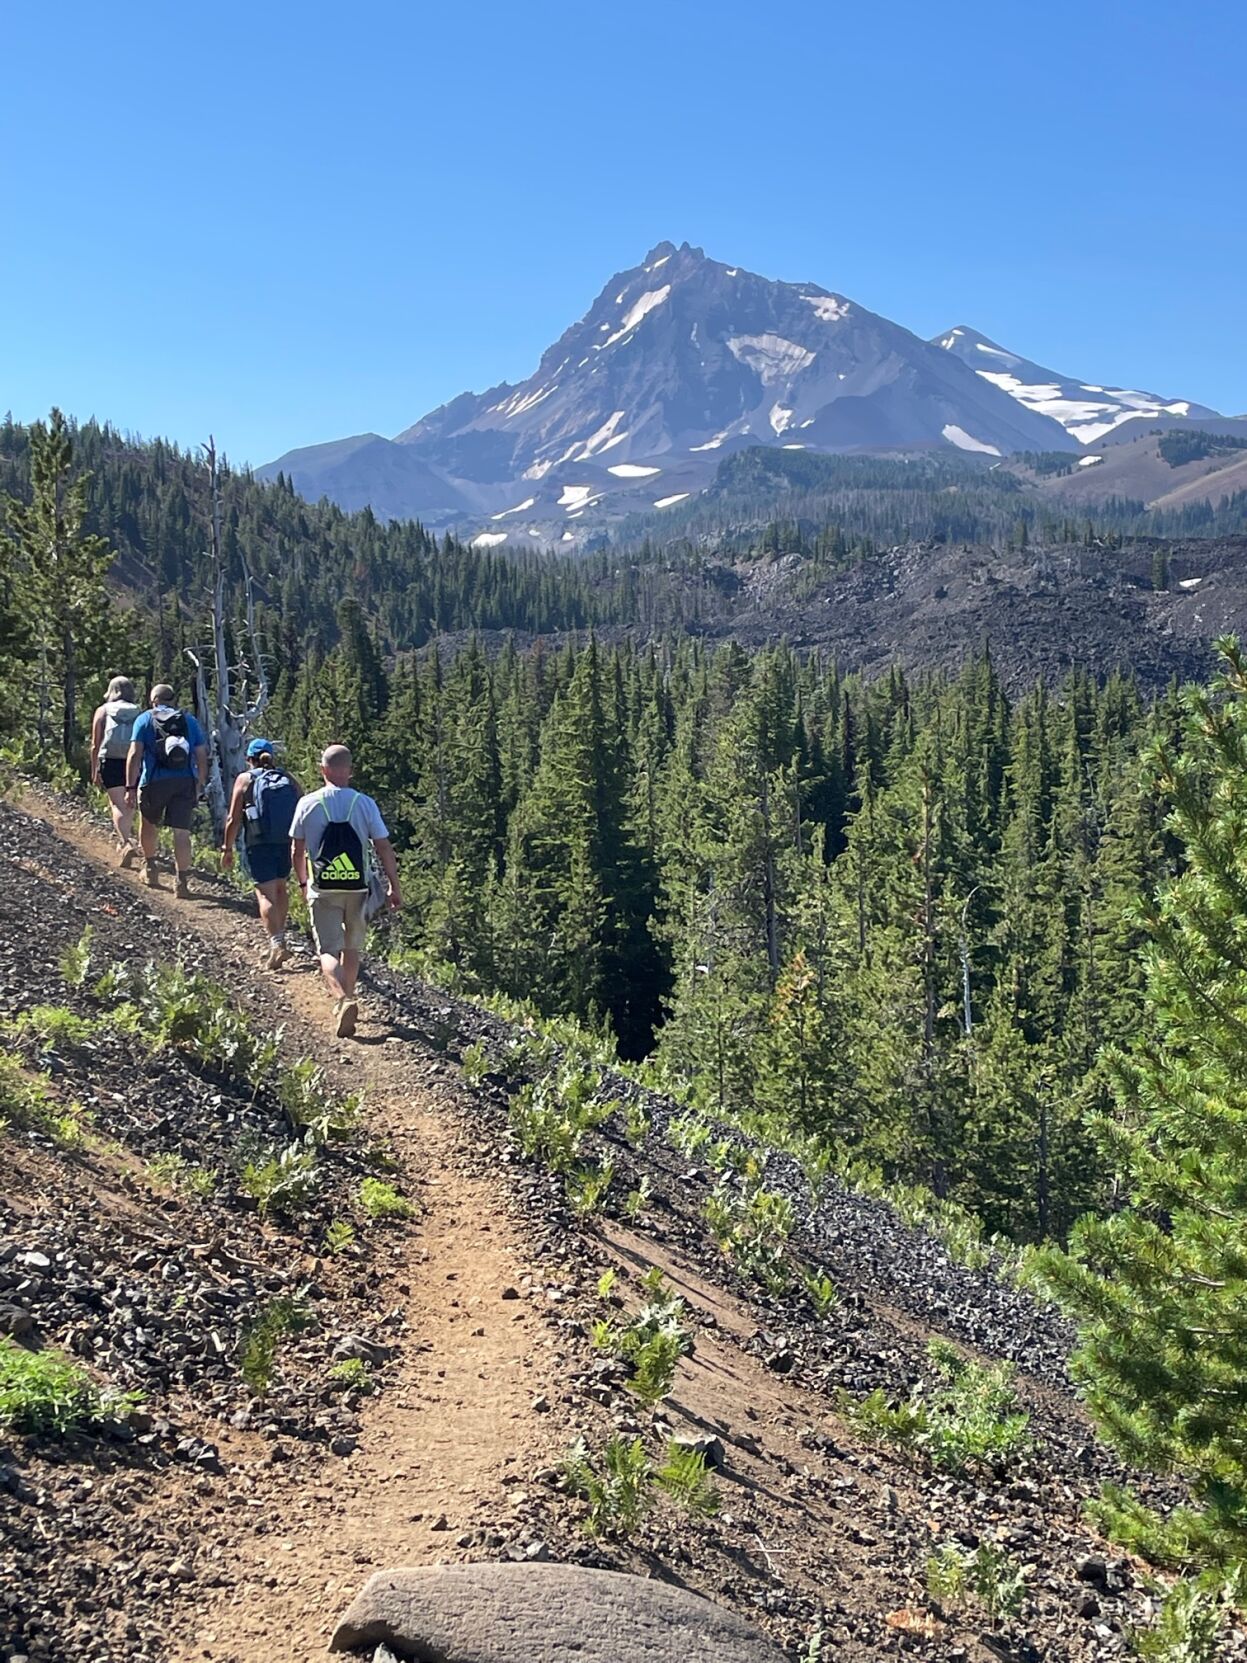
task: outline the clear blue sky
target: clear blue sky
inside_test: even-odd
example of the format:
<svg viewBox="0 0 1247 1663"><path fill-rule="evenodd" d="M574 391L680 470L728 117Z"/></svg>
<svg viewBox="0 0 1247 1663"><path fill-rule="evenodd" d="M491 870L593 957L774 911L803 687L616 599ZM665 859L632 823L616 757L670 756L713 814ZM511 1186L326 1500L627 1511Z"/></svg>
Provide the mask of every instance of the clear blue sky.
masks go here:
<svg viewBox="0 0 1247 1663"><path fill-rule="evenodd" d="M458 391L521 378L612 275L667 237L772 276L819 281L927 336L960 321L1064 372L1247 411L1246 7L1241 0L993 0L790 0L785 4L423 3L227 0L206 9L165 0L8 8L0 124L0 404L24 420L61 407L191 445L212 432L233 459L261 463L292 447L370 429L391 435Z"/></svg>

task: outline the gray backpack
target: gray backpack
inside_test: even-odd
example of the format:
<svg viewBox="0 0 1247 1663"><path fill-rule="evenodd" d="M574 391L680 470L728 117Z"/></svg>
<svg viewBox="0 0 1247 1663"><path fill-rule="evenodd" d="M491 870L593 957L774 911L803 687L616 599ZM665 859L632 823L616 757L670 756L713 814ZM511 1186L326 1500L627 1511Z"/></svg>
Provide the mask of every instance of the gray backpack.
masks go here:
<svg viewBox="0 0 1247 1663"><path fill-rule="evenodd" d="M104 706L106 717L100 758L125 759L131 743L133 726L141 712L139 705L115 699Z"/></svg>

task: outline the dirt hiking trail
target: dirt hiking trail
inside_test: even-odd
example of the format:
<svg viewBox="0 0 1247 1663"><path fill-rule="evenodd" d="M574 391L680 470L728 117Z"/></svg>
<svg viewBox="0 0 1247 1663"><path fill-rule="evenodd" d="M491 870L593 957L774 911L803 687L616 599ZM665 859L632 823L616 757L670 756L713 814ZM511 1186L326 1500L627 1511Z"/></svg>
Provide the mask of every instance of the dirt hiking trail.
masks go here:
<svg viewBox="0 0 1247 1663"><path fill-rule="evenodd" d="M311 955L301 953L277 975L260 970L262 937L256 920L196 876L191 901L177 901L168 864L162 863L159 889L147 889L138 872L120 872L107 832L38 796L23 802L91 864L138 888L157 919L191 929L211 945L224 986L248 988L258 1017L284 1028L287 1051L322 1063L341 1090L365 1090L368 1125L391 1141L409 1194L419 1199L420 1215L376 1295L382 1307L399 1299L408 1323L398 1380L366 1405L358 1448L310 1482L300 1463L272 1465L237 1498L244 1522L218 1564L222 1585L202 1608L198 1633L181 1635L174 1656L231 1663L270 1663L274 1656L322 1653L336 1618L369 1572L388 1565L435 1563L503 1497L516 1474L547 1466L567 1446L550 1417L536 1413L552 1343L530 1292L534 1280L527 1245L503 1183L493 1177L463 1115L451 1111L450 1069L370 1018L366 999L357 1040L337 1041L330 1027L331 1005Z"/></svg>

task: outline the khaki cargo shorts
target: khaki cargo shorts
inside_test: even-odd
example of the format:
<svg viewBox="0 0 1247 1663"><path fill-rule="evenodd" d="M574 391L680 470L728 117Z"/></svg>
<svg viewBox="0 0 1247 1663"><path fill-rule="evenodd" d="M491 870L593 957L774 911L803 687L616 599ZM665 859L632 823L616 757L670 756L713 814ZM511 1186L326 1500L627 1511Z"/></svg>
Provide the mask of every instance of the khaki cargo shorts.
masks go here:
<svg viewBox="0 0 1247 1663"><path fill-rule="evenodd" d="M311 907L311 920L316 946L319 953L339 958L344 950L363 952L368 931L363 909L368 897L366 891L351 892L340 891L315 895Z"/></svg>

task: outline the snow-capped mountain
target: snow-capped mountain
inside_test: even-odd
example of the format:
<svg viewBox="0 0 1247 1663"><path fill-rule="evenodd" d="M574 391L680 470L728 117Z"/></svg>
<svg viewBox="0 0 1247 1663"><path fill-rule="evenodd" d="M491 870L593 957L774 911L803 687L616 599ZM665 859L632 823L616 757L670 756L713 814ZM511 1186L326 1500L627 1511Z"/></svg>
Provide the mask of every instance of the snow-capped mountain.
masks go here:
<svg viewBox="0 0 1247 1663"><path fill-rule="evenodd" d="M1185 418L1215 417L1218 412L1187 400L1167 399L1149 392L1085 383L1046 368L1006 350L971 328L959 325L931 342L971 367L981 379L1015 398L1024 408L1057 421L1079 444L1091 445L1119 426L1133 419L1170 416Z"/></svg>
<svg viewBox="0 0 1247 1663"><path fill-rule="evenodd" d="M583 317L549 348L527 381L455 398L389 441L372 434L288 453L259 471L264 478L283 471L305 496L328 495L349 507L368 501L379 514L420 516L430 523L492 521L482 540L550 538L553 525L570 529L603 502L611 512L667 506L705 487L724 453L758 443L836 453L950 447L995 457L1019 449L1075 448L1062 426L986 381L957 357L818 284L777 282L710 259L699 248L662 243L639 265L612 278Z"/></svg>

